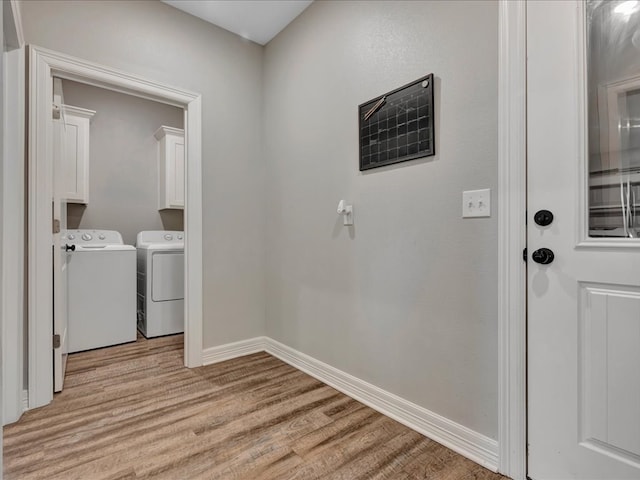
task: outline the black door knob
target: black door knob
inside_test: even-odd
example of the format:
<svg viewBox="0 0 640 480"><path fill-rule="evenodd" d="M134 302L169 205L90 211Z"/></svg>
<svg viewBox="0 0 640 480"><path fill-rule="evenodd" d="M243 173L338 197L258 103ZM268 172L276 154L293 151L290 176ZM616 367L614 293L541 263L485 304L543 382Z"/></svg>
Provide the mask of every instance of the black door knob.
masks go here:
<svg viewBox="0 0 640 480"><path fill-rule="evenodd" d="M537 263L546 265L552 263L554 259L554 255L553 251L547 248L540 248L532 253L532 259Z"/></svg>
<svg viewBox="0 0 640 480"><path fill-rule="evenodd" d="M535 213L534 218L535 223L540 226L547 226L553 222L554 217L552 213L548 210L540 210Z"/></svg>
<svg viewBox="0 0 640 480"><path fill-rule="evenodd" d="M77 246L73 245L65 244L64 248L66 252L71 251L75 251L76 247Z"/></svg>

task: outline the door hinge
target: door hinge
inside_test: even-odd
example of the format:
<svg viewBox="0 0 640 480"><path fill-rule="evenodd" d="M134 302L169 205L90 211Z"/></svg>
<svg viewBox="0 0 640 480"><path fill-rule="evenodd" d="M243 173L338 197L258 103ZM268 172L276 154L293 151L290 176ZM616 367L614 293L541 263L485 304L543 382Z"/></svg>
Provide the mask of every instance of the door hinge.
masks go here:
<svg viewBox="0 0 640 480"><path fill-rule="evenodd" d="M526 246L523 250L522 254L522 258L525 263L527 262L527 249Z"/></svg>
<svg viewBox="0 0 640 480"><path fill-rule="evenodd" d="M53 219L52 231L54 235L60 233L60 220L58 219Z"/></svg>
<svg viewBox="0 0 640 480"><path fill-rule="evenodd" d="M61 110L59 106L54 103L52 107L52 116L54 120L60 119L61 117Z"/></svg>
<svg viewBox="0 0 640 480"><path fill-rule="evenodd" d="M54 334L53 337L53 348L55 349L60 348L61 344L61 338L59 334Z"/></svg>

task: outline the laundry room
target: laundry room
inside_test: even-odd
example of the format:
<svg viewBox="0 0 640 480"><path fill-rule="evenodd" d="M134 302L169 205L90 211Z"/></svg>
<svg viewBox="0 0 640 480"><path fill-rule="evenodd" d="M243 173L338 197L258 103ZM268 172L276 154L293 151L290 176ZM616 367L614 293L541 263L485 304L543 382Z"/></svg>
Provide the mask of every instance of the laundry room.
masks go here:
<svg viewBox="0 0 640 480"><path fill-rule="evenodd" d="M67 286L60 289L66 297L68 326L61 339L71 353L135 341L140 338L181 333L184 327L184 152L184 110L178 107L66 79L54 79L54 100L58 96L60 104L60 162L55 163L62 211L60 283Z"/></svg>

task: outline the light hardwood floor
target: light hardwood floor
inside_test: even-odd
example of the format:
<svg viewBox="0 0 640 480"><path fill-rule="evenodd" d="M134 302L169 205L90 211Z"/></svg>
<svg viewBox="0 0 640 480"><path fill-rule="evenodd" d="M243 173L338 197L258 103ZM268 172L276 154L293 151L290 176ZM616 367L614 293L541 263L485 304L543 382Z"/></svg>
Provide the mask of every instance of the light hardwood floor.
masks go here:
<svg viewBox="0 0 640 480"><path fill-rule="evenodd" d="M6 480L21 479L201 479L301 480L318 479L371 480L375 479L496 480L506 478L495 474L329 387L266 353L260 353L189 371L182 366L182 336L173 336L71 355L64 391L56 395L51 405L25 413L20 421L4 429L4 474Z"/></svg>

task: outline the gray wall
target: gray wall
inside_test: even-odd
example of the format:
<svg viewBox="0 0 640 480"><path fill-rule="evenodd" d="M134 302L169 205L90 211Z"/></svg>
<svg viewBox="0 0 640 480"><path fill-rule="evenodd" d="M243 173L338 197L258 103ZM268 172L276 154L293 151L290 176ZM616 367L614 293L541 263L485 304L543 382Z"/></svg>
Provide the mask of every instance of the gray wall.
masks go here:
<svg viewBox="0 0 640 480"><path fill-rule="evenodd" d="M208 347L264 334L263 217L264 171L261 153L262 47L157 1L33 1L23 2L23 26L27 42L109 66L202 94L203 146L203 230L204 346Z"/></svg>
<svg viewBox="0 0 640 480"><path fill-rule="evenodd" d="M67 226L71 229L101 229L116 230L121 233L125 244L135 245L137 233L143 230L183 230L183 210L158 210L158 142L154 136L155 131L162 125L183 129L184 117L183 109L71 81L65 80L63 84L64 100L66 104L97 111L90 126L90 181L88 205L68 204Z"/></svg>
<svg viewBox="0 0 640 480"><path fill-rule="evenodd" d="M496 2L346 2L316 1L266 47L264 65L264 131L267 172L265 212L267 223L267 335L492 438L497 438L497 218L496 214L497 154L497 72L498 11ZM358 173L357 105L431 72L436 75L436 156L362 173ZM493 215L489 219L461 219L462 190L493 188ZM344 228L335 208L341 198L354 203L354 228Z"/></svg>
<svg viewBox="0 0 640 480"><path fill-rule="evenodd" d="M26 41L203 93L203 139L205 347L265 334L490 437L497 437L497 220L496 216L497 150L497 2L315 2L265 49L157 2L72 2L30 1L23 4ZM436 74L436 156L362 173L357 172L357 105L430 72ZM461 219L461 191L492 187L494 212L490 219ZM354 203L355 227L345 229L335 211L341 198Z"/></svg>

